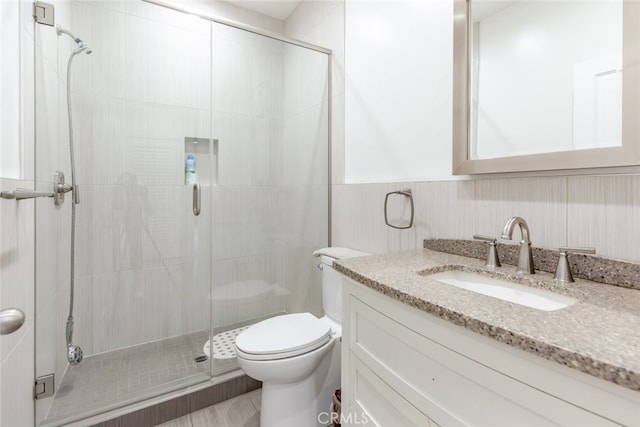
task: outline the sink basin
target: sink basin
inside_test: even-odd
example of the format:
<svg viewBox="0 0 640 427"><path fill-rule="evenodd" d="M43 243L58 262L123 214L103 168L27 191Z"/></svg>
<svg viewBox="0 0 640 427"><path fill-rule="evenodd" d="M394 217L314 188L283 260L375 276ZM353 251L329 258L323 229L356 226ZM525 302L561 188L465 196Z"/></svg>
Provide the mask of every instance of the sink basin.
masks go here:
<svg viewBox="0 0 640 427"><path fill-rule="evenodd" d="M551 311L565 308L577 302L577 300L573 298L546 290L534 288L473 273L462 271L449 271L430 275L429 278L453 286L514 303L544 311Z"/></svg>

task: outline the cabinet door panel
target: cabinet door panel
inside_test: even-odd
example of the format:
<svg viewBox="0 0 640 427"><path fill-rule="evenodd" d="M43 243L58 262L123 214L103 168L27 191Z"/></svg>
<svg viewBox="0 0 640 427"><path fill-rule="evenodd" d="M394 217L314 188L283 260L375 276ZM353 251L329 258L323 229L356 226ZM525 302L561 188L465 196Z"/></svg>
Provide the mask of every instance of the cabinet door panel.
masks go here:
<svg viewBox="0 0 640 427"><path fill-rule="evenodd" d="M562 425L600 426L615 425L609 421L511 378L435 342L384 315L353 296L350 302L351 309L349 346L353 354L379 376L381 380L421 411L440 424L452 426L452 419L463 425L509 426L515 425L536 427Z"/></svg>

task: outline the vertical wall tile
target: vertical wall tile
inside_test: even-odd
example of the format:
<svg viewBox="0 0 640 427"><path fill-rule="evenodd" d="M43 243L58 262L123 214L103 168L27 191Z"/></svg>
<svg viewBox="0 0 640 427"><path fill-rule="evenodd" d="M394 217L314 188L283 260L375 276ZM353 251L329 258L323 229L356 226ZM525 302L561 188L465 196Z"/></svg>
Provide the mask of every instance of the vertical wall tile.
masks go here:
<svg viewBox="0 0 640 427"><path fill-rule="evenodd" d="M526 220L531 232L530 237L534 246L544 247L552 249L566 244L567 231L565 221L567 213L567 182L565 177L532 177L524 178L475 180L474 198L473 231L475 233L498 237L507 220L514 216L520 216ZM514 231L513 244L517 243L520 238L519 231Z"/></svg>
<svg viewBox="0 0 640 427"><path fill-rule="evenodd" d="M416 208L416 247L421 249L423 238L457 238L470 239L473 233L474 221L474 197L475 181L437 181L416 184L415 198Z"/></svg>
<svg viewBox="0 0 640 427"><path fill-rule="evenodd" d="M640 233L640 176L634 175L624 176L584 176L568 178L568 200L567 225L568 229L567 244L571 246L580 246L595 247L598 254L608 257L640 262L640 248L637 244L637 237Z"/></svg>
<svg viewBox="0 0 640 427"><path fill-rule="evenodd" d="M371 253L380 253L397 250L406 250L415 248L416 227L402 231L386 226L384 218L384 200L387 192L399 190L411 186L405 183L386 184L341 185L333 186L332 227L332 246L344 246Z"/></svg>

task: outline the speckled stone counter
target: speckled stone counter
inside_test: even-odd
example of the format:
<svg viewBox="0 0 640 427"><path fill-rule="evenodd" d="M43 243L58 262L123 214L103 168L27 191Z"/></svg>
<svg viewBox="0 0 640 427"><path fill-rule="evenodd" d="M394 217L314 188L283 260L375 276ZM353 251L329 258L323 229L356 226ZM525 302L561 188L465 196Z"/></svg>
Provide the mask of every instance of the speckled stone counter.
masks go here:
<svg viewBox="0 0 640 427"><path fill-rule="evenodd" d="M580 279L570 284L560 284L552 279L552 274L540 272L530 276L517 275L513 266L504 266L491 271L486 269L482 260L423 249L335 261L335 269L350 278L383 294L472 331L572 368L636 391L640 391L640 290L600 284ZM479 273L533 287L545 289L575 298L578 302L568 307L553 311L543 311L512 303L448 285L430 278L431 274L449 270L461 270Z"/></svg>
<svg viewBox="0 0 640 427"><path fill-rule="evenodd" d="M568 258L574 278L581 278L611 285L631 288L640 290L640 265L624 261L605 258L595 255L569 253ZM424 239L424 248L447 253L481 259L485 259L487 254L487 243L476 240L452 239ZM558 265L559 251L545 248L532 247L532 253L536 270L553 273ZM498 243L496 245L500 261L504 264L517 265L519 250L519 245Z"/></svg>

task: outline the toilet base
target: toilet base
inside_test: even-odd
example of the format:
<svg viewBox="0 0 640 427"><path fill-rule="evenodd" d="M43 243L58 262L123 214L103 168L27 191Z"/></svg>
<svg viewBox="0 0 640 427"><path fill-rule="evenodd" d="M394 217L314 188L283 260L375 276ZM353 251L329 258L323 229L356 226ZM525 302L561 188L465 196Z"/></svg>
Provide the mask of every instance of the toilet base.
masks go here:
<svg viewBox="0 0 640 427"><path fill-rule="evenodd" d="M260 421L261 427L311 427L315 426L322 427L330 424L330 409L334 390L340 387L340 355L341 347L339 341L334 344L331 353L325 356L313 374L299 382L282 384L276 383L263 382Z"/></svg>

